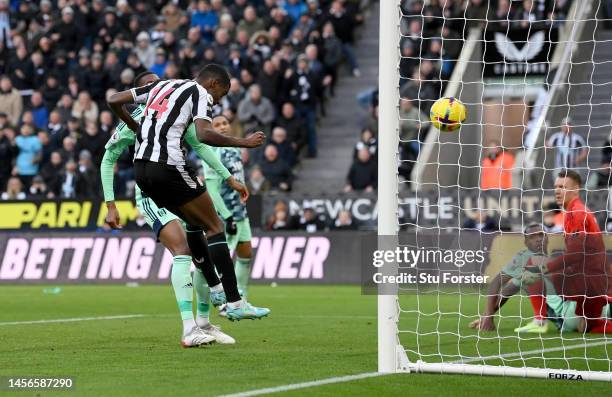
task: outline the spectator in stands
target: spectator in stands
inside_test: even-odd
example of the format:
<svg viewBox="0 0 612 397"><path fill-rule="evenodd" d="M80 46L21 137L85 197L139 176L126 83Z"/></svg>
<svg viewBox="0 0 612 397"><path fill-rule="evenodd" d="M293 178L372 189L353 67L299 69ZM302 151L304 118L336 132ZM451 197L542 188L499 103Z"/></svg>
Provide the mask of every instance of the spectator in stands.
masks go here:
<svg viewBox="0 0 612 397"><path fill-rule="evenodd" d="M16 177L11 177L8 181L6 189L1 195L1 200L26 200L26 195L23 189L23 185L20 179Z"/></svg>
<svg viewBox="0 0 612 397"><path fill-rule="evenodd" d="M595 170L590 170L587 181L585 185L587 190L600 190L605 188L606 190L612 185L611 170L611 165L609 161L604 160L599 168Z"/></svg>
<svg viewBox="0 0 612 397"><path fill-rule="evenodd" d="M290 167L294 166L296 162L296 157L292 145L288 142L287 137L287 133L285 129L281 127L275 127L272 132L270 143L276 146L280 158L286 162Z"/></svg>
<svg viewBox="0 0 612 397"><path fill-rule="evenodd" d="M277 126L284 128L287 133L287 139L291 144L297 157L298 157L302 149L306 144L307 138L307 131L303 121L296 113L294 105L290 102L286 102L282 105L281 114L276 122Z"/></svg>
<svg viewBox="0 0 612 397"><path fill-rule="evenodd" d="M337 217L334 221L332 225L332 230L340 231L347 230L356 230L358 227L354 221L351 214L349 210L343 210L339 212Z"/></svg>
<svg viewBox="0 0 612 397"><path fill-rule="evenodd" d="M271 124L275 117L274 107L268 98L262 97L259 85L254 84L248 89L248 94L240 103L238 107L238 116L243 125L244 131L248 133L260 130L268 131Z"/></svg>
<svg viewBox="0 0 612 397"><path fill-rule="evenodd" d="M81 48L81 43L83 36L74 20L74 11L71 7L67 6L61 10L61 21L50 30L51 38L58 49L61 49L70 54L71 59L75 57L75 49Z"/></svg>
<svg viewBox="0 0 612 397"><path fill-rule="evenodd" d="M491 25L488 29L493 29L499 31L507 31L509 28L509 23L511 23L516 19L515 14L511 7L510 0L499 0L496 7L490 7L489 11L493 14L488 17L489 22Z"/></svg>
<svg viewBox="0 0 612 397"><path fill-rule="evenodd" d="M63 162L66 162L70 160L75 161L77 160L76 140L72 134L65 137L62 143L62 147L59 151L62 157Z"/></svg>
<svg viewBox="0 0 612 397"><path fill-rule="evenodd" d="M67 161L64 167L64 170L56 181L56 185L52 187L53 192L56 197L65 198L78 198L87 197L88 187L88 182L79 172L77 163L72 159Z"/></svg>
<svg viewBox="0 0 612 397"><path fill-rule="evenodd" d="M55 110L59 113L62 125L67 123L72 114L72 108L74 104L72 97L67 93L62 95L58 104Z"/></svg>
<svg viewBox="0 0 612 397"><path fill-rule="evenodd" d="M104 105L105 93L110 84L110 78L106 70L104 69L103 58L102 54L98 53L94 53L91 58L91 64L87 71L87 73L81 87L82 90L87 90L79 93L78 103L82 101L81 96L82 92L86 92L93 102L99 106Z"/></svg>
<svg viewBox="0 0 612 397"><path fill-rule="evenodd" d="M263 70L259 75L257 80L257 84L261 87L262 95L267 98L273 103L277 103L279 97L280 87L280 74L275 64L272 60L266 60L263 65Z"/></svg>
<svg viewBox="0 0 612 397"><path fill-rule="evenodd" d="M331 76L330 93L334 97L336 84L338 77L338 68L342 60L342 55L343 51L342 44L336 35L333 24L331 22L327 22L323 27L322 35L323 43L323 64L325 68L325 73Z"/></svg>
<svg viewBox="0 0 612 397"><path fill-rule="evenodd" d="M280 200L275 203L272 215L267 219L266 224L266 230L274 230L278 231L283 230L291 230L295 228L294 221L289 214L289 209L287 203Z"/></svg>
<svg viewBox="0 0 612 397"><path fill-rule="evenodd" d="M92 158L94 164L99 167L105 150L104 148L106 143L110 137L110 134L101 134L97 123L87 122L85 128L85 134L83 134L78 141L76 151L80 153L84 150L87 150Z"/></svg>
<svg viewBox="0 0 612 397"><path fill-rule="evenodd" d="M586 160L588 153L586 142L582 136L573 132L572 121L568 116L562 120L562 130L551 135L546 142L546 147L556 149L554 165L555 169L553 175L555 179L561 169L574 169Z"/></svg>
<svg viewBox="0 0 612 397"><path fill-rule="evenodd" d="M372 192L377 186L377 165L370 155L370 151L366 148L363 148L358 151L357 159L354 160L350 168L347 178L347 183L344 189L345 192L360 191Z"/></svg>
<svg viewBox="0 0 612 397"><path fill-rule="evenodd" d="M429 125L429 118L424 113L414 106L412 100L400 99L400 139L403 145L415 155L418 155L420 148L420 143L425 140L424 132L426 132Z"/></svg>
<svg viewBox="0 0 612 397"><path fill-rule="evenodd" d="M34 91L30 99L30 108L34 119L34 123L35 127L40 129L46 127L48 123L48 111L43 102L43 98L41 93L37 91Z"/></svg>
<svg viewBox="0 0 612 397"><path fill-rule="evenodd" d="M336 34L342 43L343 52L351 68L352 72L355 77L359 77L360 73L356 59L353 46L354 38L354 30L362 19L361 15L355 15L347 10L343 2L337 0L332 2L328 17L334 28Z"/></svg>
<svg viewBox="0 0 612 397"><path fill-rule="evenodd" d="M376 160L377 158L377 140L372 131L366 128L364 128L361 133L360 140L355 144L354 151L353 160L357 159L359 151L364 148L368 150L372 158Z"/></svg>
<svg viewBox="0 0 612 397"><path fill-rule="evenodd" d="M400 90L401 99L415 100L419 109L427 114L428 114L433 103L437 95L433 85L428 83L425 77L420 69L415 69L410 79Z"/></svg>
<svg viewBox="0 0 612 397"><path fill-rule="evenodd" d="M494 189L508 189L512 188L512 171L515 161L513 154L504 150L499 141L495 140L490 140L487 145L484 151L484 157L481 166L481 190Z"/></svg>
<svg viewBox="0 0 612 397"><path fill-rule="evenodd" d="M546 233L562 233L564 229L562 215L560 220L557 220L557 215L561 213L558 208L556 209L549 209L544 212L543 217L543 228Z"/></svg>
<svg viewBox="0 0 612 397"><path fill-rule="evenodd" d="M259 166L256 165L250 168L249 175L247 182L247 186L251 194L258 194L266 192L270 190L270 184L265 178Z"/></svg>
<svg viewBox="0 0 612 397"><path fill-rule="evenodd" d="M260 165L263 175L270 183L270 189L286 191L291 190L292 178L292 174L290 166L282 159L279 156L276 146L272 144L267 144L264 150L264 157Z"/></svg>
<svg viewBox="0 0 612 397"><path fill-rule="evenodd" d="M193 11L191 17L191 27L199 28L199 33L208 41L212 41L216 29L219 23L219 17L215 11L211 9L209 2L204 0L199 0L197 3L197 7Z"/></svg>
<svg viewBox="0 0 612 397"><path fill-rule="evenodd" d="M4 191L7 182L11 175L14 159L18 154L18 150L15 143L15 132L10 128L0 128L0 191Z"/></svg>
<svg viewBox="0 0 612 397"><path fill-rule="evenodd" d="M34 80L34 67L28 56L28 52L26 46L21 46L16 49L15 54L9 62L7 71L10 79L17 90L30 90L33 88Z"/></svg>
<svg viewBox="0 0 612 397"><path fill-rule="evenodd" d="M20 119L23 108L23 102L20 94L13 86L10 78L6 76L2 76L0 79L0 112L4 113L8 116L8 120L11 125L17 125Z"/></svg>
<svg viewBox="0 0 612 397"><path fill-rule="evenodd" d="M477 210L474 215L466 220L463 225L463 229L474 229L483 232L488 232L499 231L499 226L493 217L488 214L486 210Z"/></svg>
<svg viewBox="0 0 612 397"><path fill-rule="evenodd" d="M98 170L100 167L92 162L92 154L87 150L85 149L79 152L78 172L79 176L84 180L83 189L80 194L85 197L94 197L92 198L100 197L101 189L100 174Z"/></svg>
<svg viewBox="0 0 612 397"><path fill-rule="evenodd" d="M38 172L39 165L42 146L38 138L34 133L34 128L28 124L24 124L20 130L20 135L15 138L15 143L19 152L16 161L16 170L25 188L29 187L32 179Z"/></svg>
<svg viewBox="0 0 612 397"><path fill-rule="evenodd" d="M465 13L465 17L467 21L468 28L485 27L487 19L488 5L489 4L485 4L484 0L470 0L466 8Z"/></svg>
<svg viewBox="0 0 612 397"><path fill-rule="evenodd" d="M41 145L41 150L39 158L39 168L48 162L50 158L51 153L55 148L52 144L50 140L49 134L44 130L40 130L37 134L38 139Z"/></svg>
<svg viewBox="0 0 612 397"><path fill-rule="evenodd" d="M63 170L64 166L64 162L62 156L59 151L55 151L51 153L49 162L43 165L40 170L39 174L43 179L46 185L50 187L56 186L57 180L60 176Z"/></svg>
<svg viewBox="0 0 612 397"><path fill-rule="evenodd" d="M45 184L44 180L40 175L36 175L33 179L30 187L27 193L27 197L30 199L36 199L53 198L53 193L49 192L46 184Z"/></svg>
<svg viewBox="0 0 612 397"><path fill-rule="evenodd" d="M155 60L153 64L150 68L152 72L159 76L165 76L167 65L168 67L168 62L166 53L163 48L157 48L155 52Z"/></svg>
<svg viewBox="0 0 612 397"><path fill-rule="evenodd" d="M244 10L243 17L238 24L236 29L239 31L244 30L249 37L253 36L256 32L264 30L265 28L264 22L259 18L257 16L256 9L252 6L247 6Z"/></svg>
<svg viewBox="0 0 612 397"><path fill-rule="evenodd" d="M63 92L63 88L58 84L60 84L56 75L50 73L46 78L45 85L41 89L42 94L45 105L47 108L47 110L52 110L60 100L62 96Z"/></svg>
<svg viewBox="0 0 612 397"><path fill-rule="evenodd" d="M298 226L299 230L303 230L309 233L313 233L319 231L325 230L325 224L316 213L314 209L310 206L304 205L302 214L299 220Z"/></svg>
<svg viewBox="0 0 612 397"><path fill-rule="evenodd" d="M84 123L87 122L97 122L99 113L99 109L97 104L92 99L88 91L81 91L78 95L78 100L74 104L72 108L72 116Z"/></svg>
<svg viewBox="0 0 612 397"><path fill-rule="evenodd" d="M602 147L602 162L611 163L612 163L612 132L611 132L608 138L604 143Z"/></svg>
<svg viewBox="0 0 612 397"><path fill-rule="evenodd" d="M134 52L137 56L139 60L145 68L150 68L154 64L155 60L155 48L150 41L150 37L148 33L144 31L140 32L136 38L137 42Z"/></svg>
<svg viewBox="0 0 612 397"><path fill-rule="evenodd" d="M310 72L307 57L303 54L297 58L297 67L295 71L289 67L285 74L285 83L293 103L297 105L298 112L305 122L307 131L308 157L313 158L317 156L316 108L317 102L316 92L318 91L317 85L318 79Z"/></svg>

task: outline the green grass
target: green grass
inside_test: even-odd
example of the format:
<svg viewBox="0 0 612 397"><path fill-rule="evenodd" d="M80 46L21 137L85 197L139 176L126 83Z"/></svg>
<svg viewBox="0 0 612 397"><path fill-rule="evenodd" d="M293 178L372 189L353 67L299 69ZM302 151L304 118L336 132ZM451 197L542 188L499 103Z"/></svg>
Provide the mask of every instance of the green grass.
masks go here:
<svg viewBox="0 0 612 397"><path fill-rule="evenodd" d="M307 287L301 286L251 287L252 302L273 309L270 318L260 321L228 322L213 315L213 320L239 341L235 346L216 345L199 349L183 349L179 347L180 322L170 286L146 286L135 288L120 286L65 286L59 295L42 294L43 286L3 286L0 290L0 322L134 314L145 314L140 318L40 324L0 325L0 376L75 376L76 390L64 392L43 392L38 395L97 396L164 396L187 395L210 396L374 371L376 367L376 297L362 296L358 287ZM597 382L583 383L511 378L419 374L385 376L288 392L285 395L373 396L404 395L427 396L499 395L502 390L506 395L569 396L610 396L610 384ZM487 355L560 345L558 341L527 340L519 341L510 337L518 320L510 318L501 323L500 332L506 339L478 339L466 326L477 309L477 301L473 296L423 298L418 300L423 315L418 318L408 311L416 308L417 296L404 296L401 300L403 312L400 325L403 330L420 329L419 352L430 361L453 360L458 352L465 355ZM612 352L612 346L587 349L588 357L603 358ZM589 365L594 369L608 369L601 359L588 362L570 362L577 367ZM518 299L508 304L507 314L518 315L522 309ZM402 333L404 345L414 347L414 334ZM565 356L585 357L585 350L573 350ZM28 392L0 392L10 396L30 395ZM441 336L431 334L437 327L447 332ZM449 314L460 309L466 317ZM565 364L547 360L549 366ZM563 351L551 355L563 358Z"/></svg>

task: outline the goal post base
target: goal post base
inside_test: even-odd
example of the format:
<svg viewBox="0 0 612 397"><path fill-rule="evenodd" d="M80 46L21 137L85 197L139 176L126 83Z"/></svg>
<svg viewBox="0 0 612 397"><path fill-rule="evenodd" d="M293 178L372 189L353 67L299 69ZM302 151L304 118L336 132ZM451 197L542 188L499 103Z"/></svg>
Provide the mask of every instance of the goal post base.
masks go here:
<svg viewBox="0 0 612 397"><path fill-rule="evenodd" d="M528 378L534 378L558 380L579 381L605 381L612 382L612 372L590 371L583 371L556 369L549 369L530 367L515 367L484 365L453 363L426 363L421 361L409 364L409 372L424 373L452 374L473 375L508 376Z"/></svg>

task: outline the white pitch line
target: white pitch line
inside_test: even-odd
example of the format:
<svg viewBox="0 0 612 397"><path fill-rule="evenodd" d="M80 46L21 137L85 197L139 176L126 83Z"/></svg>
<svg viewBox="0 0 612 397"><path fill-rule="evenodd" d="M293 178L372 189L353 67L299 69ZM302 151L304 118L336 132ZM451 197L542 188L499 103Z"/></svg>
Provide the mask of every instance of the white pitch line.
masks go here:
<svg viewBox="0 0 612 397"><path fill-rule="evenodd" d="M242 392L220 396L221 397L249 397L282 392L330 384L347 382L390 374L374 372L368 372L368 373L330 378L307 382L285 385ZM510 353L498 355L486 356L457 361L451 363L455 364L467 363L479 361L498 359L525 356L530 356L536 354L593 347L612 344L612 340L591 343L585 343L561 347L532 350L522 352Z"/></svg>
<svg viewBox="0 0 612 397"><path fill-rule="evenodd" d="M376 377L389 374L374 372L369 372L360 374L337 377L330 378L306 382L259 389L220 396L221 397L249 397L262 395L282 392L330 384L340 383L369 378Z"/></svg>
<svg viewBox="0 0 612 397"><path fill-rule="evenodd" d="M61 323L86 321L105 320L125 319L145 317L145 314L132 314L130 315L121 315L109 316L89 317L69 318L59 319L36 320L26 321L4 322L0 322L0 326L20 325L31 324Z"/></svg>
<svg viewBox="0 0 612 397"><path fill-rule="evenodd" d="M526 356L530 356L536 354L546 353L560 351L572 350L582 348L594 347L599 346L605 345L612 344L612 340L603 341L590 343L585 342L585 343L567 346L563 346L551 348L540 349L532 350L521 352L507 353L499 355L495 355L479 357L475 357L463 360L459 360L451 363L455 364L468 363L486 360L490 360Z"/></svg>

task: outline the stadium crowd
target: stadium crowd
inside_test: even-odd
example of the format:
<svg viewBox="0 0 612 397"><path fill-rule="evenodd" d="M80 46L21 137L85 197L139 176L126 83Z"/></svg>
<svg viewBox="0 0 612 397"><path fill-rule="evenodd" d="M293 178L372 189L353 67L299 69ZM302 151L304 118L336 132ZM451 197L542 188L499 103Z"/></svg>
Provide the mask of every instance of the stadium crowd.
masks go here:
<svg viewBox="0 0 612 397"><path fill-rule="evenodd" d="M361 0L151 0L42 0L38 2L23 0L0 0L0 173L2 199L46 198L101 197L98 169L107 142L117 121L107 107L105 98L117 91L130 88L135 76L148 69L165 78L191 78L200 67L212 62L226 65L232 77L230 92L217 109L231 120L234 134L242 135L261 129L269 135L269 142L259 150L244 152L248 182L253 191L290 190L294 179L293 170L302 156L317 157L317 118L324 116L326 96L333 95L342 62L346 60L350 74L360 76L353 49L353 31L363 20L360 11ZM116 173L116 193L129 196L133 185L132 154L126 151L118 162Z"/></svg>

